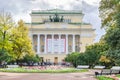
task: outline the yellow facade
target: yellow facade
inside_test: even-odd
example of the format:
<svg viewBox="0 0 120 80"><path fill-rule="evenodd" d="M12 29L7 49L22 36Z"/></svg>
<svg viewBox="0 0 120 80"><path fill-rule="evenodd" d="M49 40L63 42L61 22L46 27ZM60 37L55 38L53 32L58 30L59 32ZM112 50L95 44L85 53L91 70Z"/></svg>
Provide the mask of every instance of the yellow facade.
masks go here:
<svg viewBox="0 0 120 80"><path fill-rule="evenodd" d="M71 53L74 52L83 52L85 51L85 47L89 45L94 43L95 36L95 31L90 24L83 23L82 21L83 15L81 11L74 11L62 10L54 9L52 10L34 11L32 11L31 15L30 13L31 17L31 23L29 24L25 24L27 25L29 29L29 33L33 42L33 47L38 55L40 55L40 57L42 57L45 62L57 63L61 63L64 59L66 55Z"/></svg>

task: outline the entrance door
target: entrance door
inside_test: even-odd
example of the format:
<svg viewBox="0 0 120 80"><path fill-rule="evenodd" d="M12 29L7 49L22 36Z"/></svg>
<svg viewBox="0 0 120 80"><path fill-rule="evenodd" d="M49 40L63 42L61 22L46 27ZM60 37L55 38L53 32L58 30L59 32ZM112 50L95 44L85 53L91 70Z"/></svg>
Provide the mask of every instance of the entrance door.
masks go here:
<svg viewBox="0 0 120 80"><path fill-rule="evenodd" d="M44 62L44 57L39 57L41 58L41 62Z"/></svg>
<svg viewBox="0 0 120 80"><path fill-rule="evenodd" d="M41 57L41 66L45 65L44 64L44 57Z"/></svg>
<svg viewBox="0 0 120 80"><path fill-rule="evenodd" d="M58 57L55 57L54 60L54 64L58 64Z"/></svg>

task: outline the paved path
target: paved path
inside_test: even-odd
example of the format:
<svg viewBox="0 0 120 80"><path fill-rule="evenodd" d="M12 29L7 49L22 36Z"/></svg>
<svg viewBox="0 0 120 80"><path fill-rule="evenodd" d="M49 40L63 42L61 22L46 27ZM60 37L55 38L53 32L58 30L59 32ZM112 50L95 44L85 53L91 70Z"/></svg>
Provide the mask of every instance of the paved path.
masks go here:
<svg viewBox="0 0 120 80"><path fill-rule="evenodd" d="M80 73L55 73L57 74L49 73L8 73L0 72L0 80L96 80L94 77L94 72L92 69L92 71Z"/></svg>

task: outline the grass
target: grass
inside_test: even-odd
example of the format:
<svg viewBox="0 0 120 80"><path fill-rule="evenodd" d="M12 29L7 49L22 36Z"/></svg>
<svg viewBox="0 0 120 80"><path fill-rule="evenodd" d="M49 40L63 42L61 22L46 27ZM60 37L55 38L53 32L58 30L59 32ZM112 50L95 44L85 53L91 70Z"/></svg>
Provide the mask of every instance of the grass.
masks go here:
<svg viewBox="0 0 120 80"><path fill-rule="evenodd" d="M97 79L100 80L115 80L104 76L98 76Z"/></svg>
<svg viewBox="0 0 120 80"><path fill-rule="evenodd" d="M120 78L120 74L118 74L117 77Z"/></svg>
<svg viewBox="0 0 120 80"><path fill-rule="evenodd" d="M89 70L85 69L78 69L72 68L68 68L57 70L46 70L32 69L18 68L13 68L9 69L9 68L4 69L6 68L2 69L4 68L0 69L0 72L8 72L21 73L67 73L80 72L87 72Z"/></svg>

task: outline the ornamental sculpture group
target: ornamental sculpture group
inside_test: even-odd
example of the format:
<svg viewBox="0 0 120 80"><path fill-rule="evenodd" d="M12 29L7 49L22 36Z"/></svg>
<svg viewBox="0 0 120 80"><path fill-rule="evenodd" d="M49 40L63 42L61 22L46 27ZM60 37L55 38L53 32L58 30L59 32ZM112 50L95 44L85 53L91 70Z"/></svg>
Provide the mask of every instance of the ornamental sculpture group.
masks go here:
<svg viewBox="0 0 120 80"><path fill-rule="evenodd" d="M52 17L53 16L49 16L50 21L53 22L63 22L64 18L63 20L63 16L59 17L57 13Z"/></svg>

